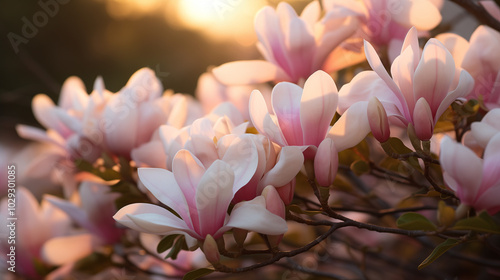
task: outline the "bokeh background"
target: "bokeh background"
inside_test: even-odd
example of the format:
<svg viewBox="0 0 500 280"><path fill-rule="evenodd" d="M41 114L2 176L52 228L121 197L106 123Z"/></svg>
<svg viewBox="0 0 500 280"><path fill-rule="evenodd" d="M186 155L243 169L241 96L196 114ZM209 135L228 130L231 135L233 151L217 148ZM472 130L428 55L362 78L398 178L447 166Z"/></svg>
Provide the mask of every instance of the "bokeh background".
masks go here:
<svg viewBox="0 0 500 280"><path fill-rule="evenodd" d="M256 12L265 5L276 6L279 1L269 0L0 0L0 154L4 158L26 143L17 137L14 128L17 123L39 126L31 111L31 100L37 93L46 93L56 102L62 84L67 77L74 75L81 77L90 92L95 78L100 75L104 78L106 88L114 92L124 86L130 76L141 67L151 67L161 80L165 89L172 89L176 92L194 94L198 76L212 66L235 60L259 58L259 54L255 46L256 38L253 28L253 19ZM443 21L438 32L447 31L452 24L455 30L467 39L478 24L475 20L454 4L445 0ZM311 0L290 0L298 12ZM22 33L26 31L30 38Z"/></svg>

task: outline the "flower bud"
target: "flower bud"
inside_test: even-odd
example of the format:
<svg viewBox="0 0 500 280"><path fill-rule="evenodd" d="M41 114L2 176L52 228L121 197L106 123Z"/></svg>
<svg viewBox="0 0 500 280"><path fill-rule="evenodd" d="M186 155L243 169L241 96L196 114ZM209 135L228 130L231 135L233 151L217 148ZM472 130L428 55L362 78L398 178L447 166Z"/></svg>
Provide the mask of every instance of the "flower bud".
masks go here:
<svg viewBox="0 0 500 280"><path fill-rule="evenodd" d="M217 244L213 237L209 234L208 234L205 239L203 243L202 250L204 253L207 260L212 264L216 264L220 262L220 255Z"/></svg>
<svg viewBox="0 0 500 280"><path fill-rule="evenodd" d="M265 187L261 195L265 198L266 205L266 209L272 213L284 219L285 219L285 206L279 194L273 186L269 185L270 186ZM274 247L278 246L283 236L282 234L280 235L268 235L268 240L271 246Z"/></svg>
<svg viewBox="0 0 500 280"><path fill-rule="evenodd" d="M413 114L413 123L417 137L421 140L424 141L428 140L432 137L434 125L433 115L430 107L428 103L424 98L421 98L416 102Z"/></svg>
<svg viewBox="0 0 500 280"><path fill-rule="evenodd" d="M370 128L374 137L380 142L385 142L389 139L390 135L390 129L387 114L382 104L376 97L372 97L368 103L367 114Z"/></svg>
<svg viewBox="0 0 500 280"><path fill-rule="evenodd" d="M285 205L289 205L292 201L293 199L296 181L294 177L289 183L283 186L276 188L277 191L280 197Z"/></svg>
<svg viewBox="0 0 500 280"><path fill-rule="evenodd" d="M326 137L320 144L317 151L316 155L314 159L314 170L316 179L321 186L330 186L333 182L335 178L337 172L338 166L338 153L336 148L332 139Z"/></svg>

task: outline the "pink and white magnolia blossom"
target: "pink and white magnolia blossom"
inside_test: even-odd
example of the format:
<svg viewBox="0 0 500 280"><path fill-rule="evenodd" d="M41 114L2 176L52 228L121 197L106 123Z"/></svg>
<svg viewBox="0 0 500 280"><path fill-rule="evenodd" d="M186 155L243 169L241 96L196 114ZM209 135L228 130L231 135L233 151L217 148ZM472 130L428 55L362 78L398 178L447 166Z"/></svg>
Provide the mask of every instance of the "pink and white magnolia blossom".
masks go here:
<svg viewBox="0 0 500 280"><path fill-rule="evenodd" d="M223 103L217 107L221 112L214 111L206 117L198 119L190 126L179 130L168 126L161 126L160 131L160 137L167 155L167 169L172 170L172 160L177 152L182 149L187 149L200 159L206 169L216 160L220 159L232 164L229 160L234 161L234 155L228 158L226 154L230 155L236 151L242 160L256 160L254 172L251 179L235 194L233 203L250 200L261 194L264 187L270 185L277 187L285 202L290 203L295 184L294 179L303 164L304 158L300 150L295 147L280 148L263 135L245 134L247 122L234 126L232 119L237 123L242 121L241 116L230 103Z"/></svg>
<svg viewBox="0 0 500 280"><path fill-rule="evenodd" d="M169 112L167 122L161 126L168 126L169 128L169 137L173 137L170 133L178 134L181 128L191 125L194 121L202 116L200 104L197 103L191 96L180 94L174 94L170 92L166 92L163 98L167 98L168 108L166 112ZM163 150L163 146L160 134L160 125L153 133L149 141L131 150L131 157L137 166L142 167L151 167L166 168L167 156Z"/></svg>
<svg viewBox="0 0 500 280"><path fill-rule="evenodd" d="M488 112L483 118L480 122L473 122L471 125L470 135L473 139L476 144L483 148L485 148L493 137L500 132L500 108L495 108Z"/></svg>
<svg viewBox="0 0 500 280"><path fill-rule="evenodd" d="M400 54L393 62L391 68L392 79L385 69L372 45L365 41L365 52L369 63L374 71L364 71L356 75L351 82L343 86L340 91L339 112L341 113L357 102L369 100L373 96L377 97L383 105L391 124L406 126L410 123L414 126L418 138L422 140L429 140L432 136L434 127L439 118L452 102L467 95L474 85L474 81L468 72L456 67L452 56L442 43L435 39L429 39L421 53L418 43L416 29L412 28L407 34Z"/></svg>
<svg viewBox="0 0 500 280"><path fill-rule="evenodd" d="M117 212L114 203L119 196L117 193L112 193L109 186L104 185L92 182L81 182L78 195L72 198L73 202L50 195L45 195L43 199L63 211L78 225L87 231L86 232L53 238L44 245L43 250L43 256L46 261L54 265L61 265L76 261L80 258L85 257L85 255L66 254L67 248L72 246L73 243L77 243L90 249L91 252L104 245L111 245L119 242L122 236L123 230L116 227L112 216Z"/></svg>
<svg viewBox="0 0 500 280"><path fill-rule="evenodd" d="M327 11L355 16L358 20L359 25L356 33L342 44L340 48L336 50L337 55L329 57L327 65L331 64L335 65L338 57L342 54L351 59L351 65L361 62L365 58L362 52L363 44L363 40L367 40L378 50L386 47L391 61L398 55L408 30L413 26L422 32L430 30L436 27L441 21L441 15L439 9L443 1L417 0L364 0L360 1L354 0L323 0L323 5Z"/></svg>
<svg viewBox="0 0 500 280"><path fill-rule="evenodd" d="M106 147L114 155L130 158L130 154L133 149L149 141L156 129L167 121L168 117L168 108L169 104L166 96L162 96L163 90L163 86L159 80L155 75L154 71L148 68L142 68L135 72L124 87L110 98L103 113L103 129ZM184 111L180 110L171 109L174 111Z"/></svg>
<svg viewBox="0 0 500 280"><path fill-rule="evenodd" d="M273 89L271 98L273 111L272 115L268 112L266 103L261 93L256 89L252 94L250 100L250 113L252 121L258 131L282 147L289 146L299 146L304 153L306 160L314 157L316 149L326 137L331 138L339 152L356 145L365 137L370 130L366 114L367 102L361 102L354 105L342 115L340 119L330 128L330 124L336 112L338 97L336 85L332 78L326 73L320 70L310 76L305 82L303 89L297 85L287 82L278 83Z"/></svg>
<svg viewBox="0 0 500 280"><path fill-rule="evenodd" d="M49 144L51 148L45 150L32 161L28 175L41 177L46 173L52 173L51 177L58 177L57 181L62 184L66 195L70 196L76 188L74 159L84 159L93 163L101 154L103 150L103 136L99 126L99 121L107 101L111 93L105 90L102 78L97 78L94 84L94 89L90 95L87 94L84 84L78 77L70 77L63 84L57 107L49 97L43 94L39 94L34 97L32 102L33 112L36 118L47 130L23 125L17 125L16 130L21 137Z"/></svg>
<svg viewBox="0 0 500 280"><path fill-rule="evenodd" d="M250 95L253 89L259 89L268 100L271 94L271 90L270 86L266 84L246 85L225 85L218 81L211 72L206 72L199 77L195 95L200 102L205 112L209 113L222 103L229 102L235 106L241 113L244 120L250 120L249 111L248 107Z"/></svg>
<svg viewBox="0 0 500 280"><path fill-rule="evenodd" d="M36 262L42 260L42 248L45 243L53 238L65 235L70 231L71 225L71 221L65 213L54 207L46 201L42 201L40 205L34 196L25 187L20 187L16 189L15 197L16 203L15 216L18 220L14 224L12 229L7 226L0 227L0 233L2 237L5 237L4 242L0 243L2 266L8 265L10 249L10 246L15 246L14 266L17 274L32 279L41 279L36 267ZM8 221L8 218L15 218L9 214L8 200L6 196L0 203L0 216L4 221ZM78 254L84 249L78 244L73 244L68 254ZM7 243L7 237L12 235L9 230L15 230L15 245Z"/></svg>
<svg viewBox="0 0 500 280"><path fill-rule="evenodd" d="M173 209L181 218L162 207L150 204L139 203L127 205L118 211L114 217L116 221L130 228L143 232L162 235L179 234L184 234L189 247L196 245L195 239L202 240L209 234L216 239L220 238L224 233L232 228L237 228L267 234L275 235L284 233L287 229L286 221L266 210L264 198L260 196L251 201L237 204L228 216L227 211L235 193L249 180L254 172L251 168L247 168L252 159L236 158L234 167L222 160L216 160L206 169L201 161L186 150L180 150L174 159L172 172L163 169L143 168L138 169L140 179L159 201Z"/></svg>
<svg viewBox="0 0 500 280"><path fill-rule="evenodd" d="M496 134L489 142L486 146L483 159L479 158L472 150L456 142L448 137L444 138L441 143L440 158L441 166L444 172L444 179L446 183L451 189L455 191L462 204L472 207L478 211L485 210L492 215L500 211L500 202L498 198L500 197L500 134Z"/></svg>
<svg viewBox="0 0 500 280"><path fill-rule="evenodd" d="M180 150L184 148L189 150L202 159L207 166L216 159L218 159L217 146L218 141L223 137L230 134L237 135L244 135L248 126L248 122L244 122L241 114L233 104L225 102L216 107L212 112L204 117L197 119L191 124L180 129L169 125L162 125L158 131L166 158L166 169L171 170L172 166L172 161L176 153ZM151 154L158 151L150 150Z"/></svg>
<svg viewBox="0 0 500 280"><path fill-rule="evenodd" d="M450 33L440 34L435 38L442 42L452 53L457 67L461 67L469 72L476 82L474 88L467 97L469 99L478 99L490 110L494 108L500 108L500 53L497 49L500 42L500 33L488 26L480 25L472 34L469 42L460 36L455 34Z"/></svg>
<svg viewBox="0 0 500 280"><path fill-rule="evenodd" d="M276 10L268 5L259 11L255 18L255 28L259 41L256 45L266 60L239 61L227 63L214 69L213 73L218 80L227 85L254 84L271 81L277 82L286 81L296 83L301 83L317 70L321 69L327 56L341 43L353 34L356 26L351 18L337 13L328 13L320 19L322 11L318 1L313 1L307 5L299 17L290 5L284 2L279 3Z"/></svg>

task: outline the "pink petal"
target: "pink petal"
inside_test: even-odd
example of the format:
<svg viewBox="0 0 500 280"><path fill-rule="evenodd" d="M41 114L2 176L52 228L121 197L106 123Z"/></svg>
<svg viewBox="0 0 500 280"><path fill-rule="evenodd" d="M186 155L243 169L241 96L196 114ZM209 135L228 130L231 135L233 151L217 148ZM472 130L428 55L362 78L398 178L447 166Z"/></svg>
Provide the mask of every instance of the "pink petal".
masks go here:
<svg viewBox="0 0 500 280"><path fill-rule="evenodd" d="M414 99L413 84L415 67L418 62L418 59L415 63L415 56L413 47L408 47L402 51L402 52L394 61L391 67L391 71L393 78L394 82L398 85L403 95L407 105L410 111L414 108L416 100ZM416 51L419 52L418 48Z"/></svg>
<svg viewBox="0 0 500 280"><path fill-rule="evenodd" d="M382 104L376 97L372 97L368 104L367 115L369 122L370 127L373 135L378 141L382 143L388 140L390 136L390 132L389 121L385 110Z"/></svg>
<svg viewBox="0 0 500 280"><path fill-rule="evenodd" d="M189 207L195 208L196 204L195 197L197 188L201 179L205 172L205 169L201 161L192 154L187 150L181 150L174 156L173 163L172 172L174 175L176 181L184 195L188 203ZM193 215L190 216L193 218Z"/></svg>
<svg viewBox="0 0 500 280"><path fill-rule="evenodd" d="M352 105L360 101L368 101L373 96L377 97L383 104L388 116L398 115L399 116L403 116L403 107L400 101L375 71L364 71L359 73L352 79L350 83L343 85L339 92L339 98L338 111L341 115Z"/></svg>
<svg viewBox="0 0 500 280"><path fill-rule="evenodd" d="M336 110L338 98L337 89L334 81L328 74L320 70L318 70L306 80L300 103L300 119L303 135L303 144L318 146L320 142L324 139Z"/></svg>
<svg viewBox="0 0 500 280"><path fill-rule="evenodd" d="M470 93L474 86L474 80L468 72L464 70L457 70L460 71L459 81L457 87L452 91L447 94L441 102L434 115L434 119L438 119L455 100L461 97L465 97Z"/></svg>
<svg viewBox="0 0 500 280"><path fill-rule="evenodd" d="M300 118L300 108L302 92L302 88L294 84L286 82L282 82L277 84L273 89L272 96L272 105L278 121L279 127L284 137L289 145L302 145L303 141L303 136Z"/></svg>
<svg viewBox="0 0 500 280"><path fill-rule="evenodd" d="M124 88L120 90L121 94L129 95L126 97L131 99L131 100L137 103L154 100L158 98L162 95L163 91L163 87L160 81L156 76L154 71L149 68L145 67L136 71L129 79L127 83Z"/></svg>
<svg viewBox="0 0 500 280"><path fill-rule="evenodd" d="M388 88L392 91L399 101L403 106L404 112L408 111L404 97L397 86L391 78L387 72L378 55L376 51L370 43L365 40L364 42L365 54L369 63L371 67L380 77L387 85Z"/></svg>
<svg viewBox="0 0 500 280"><path fill-rule="evenodd" d="M265 199L260 195L251 201L246 202L242 202L236 205L229 217L229 220L224 228L221 228L218 233L221 234L225 228L225 230L232 228L237 228L269 235L277 235L285 233L288 228L285 220L277 215L273 214L265 208Z"/></svg>
<svg viewBox="0 0 500 280"><path fill-rule="evenodd" d="M52 100L46 95L42 94L38 94L33 98L32 103L32 110L35 117L44 127L54 129L64 137L71 133L65 125L55 116L54 109L57 108Z"/></svg>
<svg viewBox="0 0 500 280"><path fill-rule="evenodd" d="M303 166L304 158L302 151L299 147L287 146L282 148L278 158L276 164L272 169L267 172L259 183L257 191L257 194L261 193L265 186L272 185L278 187L283 186L291 181L298 173Z"/></svg>
<svg viewBox="0 0 500 280"><path fill-rule="evenodd" d="M190 223L190 210L185 197L182 191L176 181L174 174L171 172L163 169L155 168L139 168L138 171L139 178L146 188L162 203L170 207L180 215L189 226Z"/></svg>
<svg viewBox="0 0 500 280"><path fill-rule="evenodd" d="M166 162L167 158L163 148L161 141L151 141L140 146L140 147L136 148L131 151L131 158L136 162L137 166L142 167L150 167L161 168L166 169Z"/></svg>
<svg viewBox="0 0 500 280"><path fill-rule="evenodd" d="M497 133L489 142L484 152L484 163L483 167L481 187L479 193L481 193L485 191L489 188L500 183L500 134Z"/></svg>
<svg viewBox="0 0 500 280"><path fill-rule="evenodd" d="M441 142L440 149L440 158L441 166L446 175L444 178L446 183L451 187L457 190L457 194L463 203L470 205L476 198L480 185L482 175L483 164L483 160L479 158L469 149L457 143L453 140L446 136L445 136ZM452 177L453 181L447 180Z"/></svg>
<svg viewBox="0 0 500 280"><path fill-rule="evenodd" d="M243 135L234 139L227 149L222 159L226 163L230 166L234 173L234 185L233 190L235 194L239 189L247 184L253 177L257 169L259 162L258 151L255 144L250 136Z"/></svg>
<svg viewBox="0 0 500 280"><path fill-rule="evenodd" d="M216 148L213 138L209 138L204 135L199 135L195 134L191 135L191 139L190 139L185 143L184 148L188 150L194 154L200 161L206 169L218 158L218 154Z"/></svg>
<svg viewBox="0 0 500 280"><path fill-rule="evenodd" d="M318 20L320 16L321 12L321 8L319 2L320 1L312 1L304 8L300 16L300 17L308 26L313 27L314 25Z"/></svg>
<svg viewBox="0 0 500 280"><path fill-rule="evenodd" d="M340 118L329 131L327 137L332 139L338 152L340 152L356 145L362 141L370 131L370 128L367 115L367 108L368 102L364 101L362 102L358 102L351 106Z"/></svg>
<svg viewBox="0 0 500 280"><path fill-rule="evenodd" d="M233 184L235 179L233 171L229 165L223 161L217 160L209 167L204 175L201 179L196 194L196 207L200 218L199 222L200 228L199 234L203 237L208 234L215 235L216 231L223 226L227 214L228 207L233 197Z"/></svg>
<svg viewBox="0 0 500 280"><path fill-rule="evenodd" d="M65 150L65 145L64 140L59 134L54 131L45 131L41 129L34 127L18 124L20 125L16 125L16 130L19 136L25 139L27 139L41 142L45 142L53 144Z"/></svg>
<svg viewBox="0 0 500 280"><path fill-rule="evenodd" d="M428 103L424 98L420 98L417 102L413 114L413 123L415 130L417 136L420 140L425 141L429 140L432 137L434 125L434 121L432 113Z"/></svg>
<svg viewBox="0 0 500 280"><path fill-rule="evenodd" d="M183 96L182 96L179 101L174 104L172 109L169 113L168 119L166 121L167 124L177 128L181 128L185 125L187 117L188 111L188 101L187 97Z"/></svg>
<svg viewBox="0 0 500 280"><path fill-rule="evenodd" d="M325 138L321 143L318 148L316 155L314 159L314 167L316 179L320 185L325 187L330 186L333 182L337 173L338 165L338 153L333 142L330 138Z"/></svg>
<svg viewBox="0 0 500 280"><path fill-rule="evenodd" d="M104 125L104 133L108 149L115 154L128 157L131 150L135 147L138 127L138 112L137 108L131 108L125 105L125 97L115 94L108 104L103 114Z"/></svg>
<svg viewBox="0 0 500 280"><path fill-rule="evenodd" d="M71 76L65 80L63 84L58 102L59 107L63 108L65 110L74 109L78 111L83 111L89 101L89 97L86 91L86 87L80 78L75 76Z"/></svg>
<svg viewBox="0 0 500 280"><path fill-rule="evenodd" d="M267 107L265 100L260 91L254 90L250 96L249 107L250 114L251 120L256 129L261 133L280 145L283 146L287 145L285 140L280 129L274 122L270 116Z"/></svg>
<svg viewBox="0 0 500 280"><path fill-rule="evenodd" d="M286 73L279 67L267 61L259 60L251 60L247 61L237 61L226 63L213 69L214 76L222 83L226 85L241 85L263 83L270 81L283 81L289 79Z"/></svg>
<svg viewBox="0 0 500 280"><path fill-rule="evenodd" d="M455 75L455 63L452 56L444 46L437 39L430 39L425 46L422 55L422 57L415 71L413 86L414 90L414 97L416 101L422 97L428 102L434 117L436 113L440 105L448 94Z"/></svg>
<svg viewBox="0 0 500 280"><path fill-rule="evenodd" d="M496 183L496 185L490 187L490 188L479 194L478 198L472 206L477 210L479 211L484 209L488 211L490 215L493 215L500 211L500 203L498 198L500 197L500 185Z"/></svg>
<svg viewBox="0 0 500 280"><path fill-rule="evenodd" d="M178 231L184 231L191 232L185 222L167 210L157 205L141 203L133 203L135 204L130 204L120 209L113 217L118 223L137 231L156 234L167 234Z"/></svg>
<svg viewBox="0 0 500 280"><path fill-rule="evenodd" d="M75 222L79 225L83 227L88 229L92 228L89 218L85 211L69 201L50 195L44 195L44 200L45 200L54 206L58 208L64 212Z"/></svg>

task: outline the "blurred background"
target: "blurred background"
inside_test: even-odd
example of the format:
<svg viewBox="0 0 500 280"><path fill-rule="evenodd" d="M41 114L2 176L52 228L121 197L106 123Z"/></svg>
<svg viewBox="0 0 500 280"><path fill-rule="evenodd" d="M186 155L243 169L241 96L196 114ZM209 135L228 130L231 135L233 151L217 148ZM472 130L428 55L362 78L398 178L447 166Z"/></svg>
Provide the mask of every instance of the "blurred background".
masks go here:
<svg viewBox="0 0 500 280"><path fill-rule="evenodd" d="M147 66L154 70L166 89L172 89L176 92L194 94L198 76L212 66L235 60L260 58L255 43L257 39L253 29L253 19L257 11L265 5L277 6L278 0L82 0L1 0L0 5L0 130L1 155L6 154L6 145L12 147L25 143L17 137L14 128L17 123L39 126L31 111L31 100L37 93L46 93L57 103L60 88L65 79L72 75L80 77L91 92L96 76L103 76L107 89L115 92L125 85L129 77L137 70ZM467 38L478 24L452 3L445 3L444 9L445 13L442 28L453 22L456 31ZM311 0L293 0L289 1L298 12Z"/></svg>

